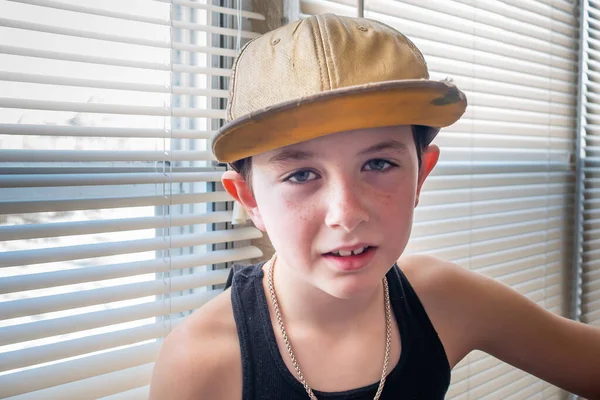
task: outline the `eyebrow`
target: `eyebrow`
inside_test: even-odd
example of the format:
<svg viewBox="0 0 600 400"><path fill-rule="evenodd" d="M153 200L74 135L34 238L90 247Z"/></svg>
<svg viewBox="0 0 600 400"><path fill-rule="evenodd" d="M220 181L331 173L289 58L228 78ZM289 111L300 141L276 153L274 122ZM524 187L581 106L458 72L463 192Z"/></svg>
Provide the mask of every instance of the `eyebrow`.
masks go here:
<svg viewBox="0 0 600 400"><path fill-rule="evenodd" d="M293 161L314 159L317 155L313 152L300 150L283 150L269 159L269 163L283 163L289 161Z"/></svg>
<svg viewBox="0 0 600 400"><path fill-rule="evenodd" d="M288 150L283 150L269 159L269 163L284 163L290 161L297 161L308 160L316 158L316 154L314 152L301 150L294 150L290 149ZM387 150L393 150L401 152L407 152L408 150L407 146L403 143L393 140L388 140L374 145L360 151L357 155L365 155Z"/></svg>
<svg viewBox="0 0 600 400"><path fill-rule="evenodd" d="M382 151L387 150L393 150L401 152L407 152L408 150L407 146L403 143L399 142L395 140L389 140L376 144L365 149L360 151L357 155L365 155Z"/></svg>

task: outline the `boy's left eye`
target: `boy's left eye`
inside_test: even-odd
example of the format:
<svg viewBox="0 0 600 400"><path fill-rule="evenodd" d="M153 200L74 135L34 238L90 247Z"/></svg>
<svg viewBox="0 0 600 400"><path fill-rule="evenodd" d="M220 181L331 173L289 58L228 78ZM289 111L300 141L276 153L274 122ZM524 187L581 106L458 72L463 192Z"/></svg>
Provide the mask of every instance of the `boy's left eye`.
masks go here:
<svg viewBox="0 0 600 400"><path fill-rule="evenodd" d="M369 160L365 165L364 169L367 170L378 171L382 171L386 170L395 165L388 161L383 159L372 159L374 160Z"/></svg>

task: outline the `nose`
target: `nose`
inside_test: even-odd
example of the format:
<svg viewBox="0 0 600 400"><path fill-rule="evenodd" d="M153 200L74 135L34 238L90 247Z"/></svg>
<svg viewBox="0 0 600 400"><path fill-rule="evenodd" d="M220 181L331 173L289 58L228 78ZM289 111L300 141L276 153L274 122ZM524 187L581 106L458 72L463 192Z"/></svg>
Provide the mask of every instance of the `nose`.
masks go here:
<svg viewBox="0 0 600 400"><path fill-rule="evenodd" d="M339 180L331 186L326 199L327 211L325 222L328 227L336 229L340 228L348 232L352 232L361 224L369 221L369 214L365 202L365 198L359 185Z"/></svg>

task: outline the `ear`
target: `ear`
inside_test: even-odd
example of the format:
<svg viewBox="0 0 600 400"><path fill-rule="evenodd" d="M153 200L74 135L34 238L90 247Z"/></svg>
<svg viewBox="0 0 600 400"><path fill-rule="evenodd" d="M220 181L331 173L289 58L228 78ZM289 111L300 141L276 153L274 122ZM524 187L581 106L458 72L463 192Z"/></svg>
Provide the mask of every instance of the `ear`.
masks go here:
<svg viewBox="0 0 600 400"><path fill-rule="evenodd" d="M417 190L415 202L415 207L418 205L420 193L424 182L427 177L431 172L436 165L438 161L440 153L440 150L438 146L434 144L431 144L425 148L422 154L421 167L419 173L417 186Z"/></svg>
<svg viewBox="0 0 600 400"><path fill-rule="evenodd" d="M221 178L223 186L228 193L245 208L246 211L252 220L255 226L262 231L266 231L262 218L255 199L247 183L242 176L242 175L234 171L226 171Z"/></svg>

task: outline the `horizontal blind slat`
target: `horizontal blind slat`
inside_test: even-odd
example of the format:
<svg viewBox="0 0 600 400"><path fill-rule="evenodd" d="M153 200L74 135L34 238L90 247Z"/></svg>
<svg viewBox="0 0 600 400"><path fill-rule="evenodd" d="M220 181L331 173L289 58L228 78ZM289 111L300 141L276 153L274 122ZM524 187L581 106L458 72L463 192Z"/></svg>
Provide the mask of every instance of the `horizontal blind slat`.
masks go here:
<svg viewBox="0 0 600 400"><path fill-rule="evenodd" d="M164 183L205 182L220 182L223 172L202 172L194 173L190 172L188 173L118 173L96 174L45 174L29 175L25 174L13 175L4 175L0 174L0 188L34 187L88 186L107 185L159 184Z"/></svg>
<svg viewBox="0 0 600 400"><path fill-rule="evenodd" d="M531 136L547 138L561 138L573 140L570 129L564 127L545 124L538 124L528 121L522 122L500 121L491 121L469 118L461 118L460 122L443 129L444 133L448 132L467 133L471 134L480 133L499 135L510 137L515 136Z"/></svg>
<svg viewBox="0 0 600 400"><path fill-rule="evenodd" d="M544 92L554 101L558 101L564 103L569 103L574 100L572 89L573 82L561 80L556 77L552 79L553 84L551 89L548 88L548 78L541 77L524 71L514 71L504 68L500 65L495 66L477 65L477 77L470 79L475 79L489 83L491 87L488 91L501 92L507 94L513 94L509 91L514 87L521 87L517 92L526 93L529 97L540 98ZM466 77L470 77L472 73L472 64L466 61L456 60L434 55L428 55L427 59L429 71L433 73L454 76L454 74Z"/></svg>
<svg viewBox="0 0 600 400"><path fill-rule="evenodd" d="M520 246L517 244L514 249L509 249L499 250L493 253L485 253L483 252L479 255L471 257L469 261L471 268L477 269L491 266L495 264L499 264L506 263L517 260L520 258L530 257L537 254L545 254L549 249L560 248L561 242L561 239L557 239L553 240L548 240L545 242L539 242L535 243L532 239L533 244L524 245ZM458 248L452 249L457 252L464 249ZM566 236L562 241L566 240Z"/></svg>
<svg viewBox="0 0 600 400"><path fill-rule="evenodd" d="M572 76L574 66L564 65L559 66L539 64L528 61L521 61L517 64L509 57L491 53L487 53L482 50L474 50L461 47L448 45L452 49L442 48L436 43L425 39L420 39L419 47L426 56L445 57L452 60L467 62L471 61L476 54L478 66L480 65L497 68L501 68L506 70L524 74L535 74L539 77L543 77L547 79L554 79L558 80L557 84L561 86L561 81L568 82L574 79Z"/></svg>
<svg viewBox="0 0 600 400"><path fill-rule="evenodd" d="M0 345L6 345L87 330L154 317L193 310L198 308L223 291L213 289L212 291L202 292L173 297L167 302L161 299L157 301L112 309L97 311L69 316L8 326L0 328Z"/></svg>
<svg viewBox="0 0 600 400"><path fill-rule="evenodd" d="M124 20L148 23L149 24L166 26L213 33L234 36L238 35L238 30L234 29L222 28L208 25L200 24L187 23L179 21L172 21L168 19L153 18L140 15L136 15L83 6L74 4L70 4L49 0L8 0L10 1L34 5L41 7L45 7L76 12L87 14L107 17ZM239 33L243 38L253 38L258 36L257 33L241 30Z"/></svg>
<svg viewBox="0 0 600 400"><path fill-rule="evenodd" d="M117 35L69 28L15 20L4 18L0 18L0 26L17 29L69 36L87 39L92 39L118 43L146 46L150 47L180 50L193 52L232 57L236 57L236 51L222 48L202 46L173 42L152 40L129 36L129 37Z"/></svg>
<svg viewBox="0 0 600 400"><path fill-rule="evenodd" d="M11 400L37 400L41 398L48 399L75 400L90 399L96 399L102 396L110 395L120 391L127 391L137 387L142 387L150 382L151 375L154 367L154 363L148 363L142 365L71 382L11 397ZM146 396L141 399L146 400L150 391L146 390Z"/></svg>
<svg viewBox="0 0 600 400"><path fill-rule="evenodd" d="M523 10L526 10L534 14L542 15L549 18L552 21L553 25L564 25L568 26L572 29L577 26L575 22L577 18L576 10L574 4L571 12L562 11L554 7L555 0L552 5L545 1L533 1L523 2L519 0L502 0L502 1L515 7L519 7Z"/></svg>
<svg viewBox="0 0 600 400"><path fill-rule="evenodd" d="M518 210L506 212L502 212L473 216L467 220L463 217L438 219L431 221L415 221L413 225L413 230L415 237L420 236L446 233L464 229L475 229L513 223L523 222L535 220L540 220L560 215L565 212L565 207L554 206L553 207L535 208L524 210Z"/></svg>
<svg viewBox="0 0 600 400"><path fill-rule="evenodd" d="M486 40L489 45L486 51L498 50L506 45L514 46L510 54L516 56L523 48L546 54L551 54L558 57L575 58L575 52L570 46L567 38L565 45L554 42L549 42L550 35L544 39L539 39L529 35L517 35L509 26L516 25L514 20L505 22L504 26L495 26L489 23L490 19L481 13L477 13L477 21L474 12L479 10L473 8L461 10L466 14L460 15L457 11L463 7L455 5L453 13L435 11L420 7L415 7L397 2L391 3L380 0L370 0L367 4L367 10L387 16L396 18L401 21L405 21L403 33L409 34L408 29L408 23L429 23L434 29L443 28L454 32L453 43L457 43L457 34L473 35L476 44L480 40ZM424 35L428 32L416 32L411 35L418 36ZM353 4L350 0L343 1L337 0L348 5ZM451 9L454 7L446 7L445 10ZM497 21L495 25L501 25Z"/></svg>
<svg viewBox="0 0 600 400"><path fill-rule="evenodd" d="M529 172L533 173L544 172L564 172L572 170L571 166L564 162L550 161L545 163L521 161L503 162L493 161L489 162L483 161L448 161L440 163L432 173L432 176L451 175L457 175L472 172L473 175L479 175L494 174L512 172L516 173Z"/></svg>
<svg viewBox="0 0 600 400"><path fill-rule="evenodd" d="M442 226L437 230L430 224L424 226L415 224L413 228L413 234L411 237L415 245L419 244L424 245L432 245L438 241L446 243L450 243L453 241L460 241L467 238L459 236L453 236L459 229L465 232L469 232L468 241L473 242L487 240L491 237L496 237L509 236L516 233L523 233L560 226L566 222L563 209L558 209L562 212L557 216L548 215L544 213L540 213L538 218L527 218L524 214L512 221L508 218L502 222L500 215L497 220L492 220L488 223L486 218L484 228L480 228L476 226L471 226L466 222L462 222L458 219L453 219L446 221L441 221ZM454 220L455 229L450 228Z"/></svg>
<svg viewBox="0 0 600 400"><path fill-rule="evenodd" d="M209 5L202 3L186 0L152 0L154 1L182 6L197 9L201 9L213 12L236 16L240 13L237 9L217 6ZM241 16L245 18L260 20L265 20L265 18L262 14L241 10Z"/></svg>
<svg viewBox="0 0 600 400"><path fill-rule="evenodd" d="M0 279L0 294L12 293L22 291L53 287L88 282L98 282L111 279L129 277L143 274L164 272L199 266L259 258L264 254L257 247L250 246L224 250L217 250L199 254L173 256L167 266L162 259L148 260L88 267L66 270L13 276Z"/></svg>
<svg viewBox="0 0 600 400"><path fill-rule="evenodd" d="M503 276L513 273L517 273L529 269L537 268L535 266L542 266L552 262L560 261L561 253L560 251L553 251L555 252L547 253L535 254L518 259L478 268L477 272L492 278Z"/></svg>
<svg viewBox="0 0 600 400"><path fill-rule="evenodd" d="M225 191L212 192L185 194L176 194L169 197L156 195L156 196L121 197L109 198L77 199L22 201L0 201L0 214L13 214L43 212L116 208L129 207L154 206L163 206L177 204L183 204L231 201L231 196Z"/></svg>
<svg viewBox="0 0 600 400"><path fill-rule="evenodd" d="M63 362L51 365L0 376L0 385L5 396L13 396L96 376L153 362L158 354L161 342L155 342L129 348Z"/></svg>
<svg viewBox="0 0 600 400"><path fill-rule="evenodd" d="M440 218L455 218L470 215L474 216L478 215L519 210L525 210L539 207L540 203L549 206L559 206L568 207L572 206L573 202L572 198L567 198L561 194L556 195L544 196L541 195L515 199L507 199L467 203L445 204L434 204L427 206L418 206L415 211L415 216L421 221L431 221Z"/></svg>
<svg viewBox="0 0 600 400"><path fill-rule="evenodd" d="M503 121L516 123L520 122L540 124L551 124L559 126L574 126L575 121L575 117L569 117L561 115L549 115L546 113L530 111L524 111L501 109L491 107L474 105L474 106L468 108L464 115L468 118L472 119L476 118L493 121Z"/></svg>
<svg viewBox="0 0 600 400"><path fill-rule="evenodd" d="M164 116L206 118L226 119L226 114L225 110L208 109L176 108L145 106L137 106L112 104L84 103L61 101L52 101L9 98L2 97L0 100L0 107L5 108L10 108L34 110L61 111L115 114L154 116Z"/></svg>
<svg viewBox="0 0 600 400"><path fill-rule="evenodd" d="M203 287L225 283L229 274L229 270L222 269L213 271L192 273L179 276L171 276L167 284L162 280L157 279L149 281L113 286L54 295L42 296L10 301L0 302L0 320L3 320L85 307L121 301L180 292Z"/></svg>
<svg viewBox="0 0 600 400"><path fill-rule="evenodd" d="M0 159L6 162L19 162L24 163L47 162L103 162L126 161L208 161L217 159L211 151L193 151L189 150L159 151L95 150L0 150Z"/></svg>
<svg viewBox="0 0 600 400"><path fill-rule="evenodd" d="M27 57L84 63L115 66L160 71L186 72L198 74L205 74L217 76L229 77L232 71L224 68L206 67L190 65L161 63L136 60L94 56L64 52L53 51L23 47L19 47L4 45L0 45L0 54L6 54Z"/></svg>
<svg viewBox="0 0 600 400"><path fill-rule="evenodd" d="M480 135L473 135L463 132L456 132L446 131L441 135L436 136L435 143L439 146L450 147L495 148L535 151L541 154L540 145L546 145L548 150L561 151L557 154L570 154L574 144L572 140L560 137L553 137L549 136L545 140L541 137L537 136L530 136L514 137L511 135L496 135L492 134Z"/></svg>
<svg viewBox="0 0 600 400"><path fill-rule="evenodd" d="M195 88L180 86L158 85L124 82L67 77L13 72L0 71L0 80L12 82L33 83L67 86L96 88L117 90L134 91L155 93L180 94L198 96L207 96L219 98L228 98L228 90L222 90Z"/></svg>
<svg viewBox="0 0 600 400"><path fill-rule="evenodd" d="M441 258L453 261L459 265L468 265L472 269L477 269L487 267L496 264L506 263L510 261L514 261L523 258L530 257L534 255L543 254L547 251L548 247L556 246L560 243L559 239L546 242L535 242L535 240L530 240L533 244L524 245L507 250L497 250L493 253L484 253L474 256L470 256L470 248L468 244L464 244L451 247L439 248L428 251L423 251L424 254L433 254Z"/></svg>
<svg viewBox="0 0 600 400"><path fill-rule="evenodd" d="M449 204L467 202L491 201L506 198L517 198L534 196L541 193L548 195L567 194L571 189L568 185L560 184L533 184L525 186L518 185L503 187L481 188L459 189L432 191L421 196L420 200L420 204L425 205L442 204L444 203Z"/></svg>
<svg viewBox="0 0 600 400"><path fill-rule="evenodd" d="M261 231L253 227L246 227L241 229L218 230L192 234L171 235L168 239L161 237L123 241L46 248L30 250L5 251L0 259L0 268L82 259L140 252L164 250L171 248L175 248L254 239L262 237Z"/></svg>
<svg viewBox="0 0 600 400"><path fill-rule="evenodd" d="M233 216L232 211L216 211L207 213L173 215L168 218L162 216L96 220L67 222L14 225L0 226L0 241L42 238L112 232L119 231L137 230L163 228L200 224L217 223L231 221Z"/></svg>
<svg viewBox="0 0 600 400"><path fill-rule="evenodd" d="M564 36L572 40L577 35L577 31L573 26L566 24L556 23L546 16L536 13L526 12L520 7L516 7L501 1L491 1L481 2L477 0L453 0L456 2L477 8L477 20L488 24L492 24L496 23L498 28L504 27L491 16L483 15L482 11L486 11L490 13L494 16L505 17L501 21L506 23L510 30L526 35L533 36L543 39L548 39L548 34L557 33L562 35L549 36L554 40L560 40L561 38L555 39L555 36ZM446 2L424 2L417 0L402 0L403 2L449 13L459 16L464 14L459 10L456 10L452 7L448 7Z"/></svg>
<svg viewBox="0 0 600 400"><path fill-rule="evenodd" d="M540 184L541 182L545 184L570 184L572 181L572 174L567 172L561 173L536 172L538 173L510 173L473 175L443 176L433 175L429 177L425 184L428 190L446 190L467 188L496 187L501 186L507 189L526 184Z"/></svg>
<svg viewBox="0 0 600 400"><path fill-rule="evenodd" d="M184 317L126 329L87 336L82 338L72 339L50 344L37 346L3 353L0 359L0 371L6 371L68 358L90 353L142 342L167 336L170 330L184 321Z"/></svg>
<svg viewBox="0 0 600 400"><path fill-rule="evenodd" d="M490 253L515 246L536 243L545 243L549 236L561 232L560 226L562 223L561 219L557 219L552 223L547 228L545 222L518 224L526 227L519 231L515 229L514 231L505 232L502 226L478 230L478 232L461 232L446 234L442 234L431 237L416 238L410 241L408 247L411 251L422 252L430 251L442 247L460 246L465 243L470 244L469 254L473 257L481 254Z"/></svg>
<svg viewBox="0 0 600 400"><path fill-rule="evenodd" d="M121 128L107 127L74 126L66 125L62 126L54 125L9 124L0 124L0 134L7 135L63 136L88 137L99 137L103 138L112 137L139 138L171 138L175 139L179 138L196 139L212 139L216 133L215 131L174 129L170 130L166 129Z"/></svg>
<svg viewBox="0 0 600 400"><path fill-rule="evenodd" d="M456 78L456 84L467 92L470 91L469 96L469 104L476 106L497 107L499 108L519 110L527 112L552 113L568 116L573 115L574 107L570 104L567 105L556 102L551 102L549 99L545 100L536 100L526 99L522 97L501 95L494 94L473 92L469 85L461 85L460 78Z"/></svg>
<svg viewBox="0 0 600 400"><path fill-rule="evenodd" d="M548 85L547 78L544 83L544 88L531 87L531 80L529 76L525 77L521 77L522 82L508 82L498 81L497 77L493 80L487 79L478 74L477 78L471 77L460 73L452 75L453 82L464 91L480 92L489 95L500 95L510 97L516 101L521 100L528 101L529 104L544 103L548 105L556 103L558 105L564 105L574 109L576 105L572 93L565 93L555 90L548 90L547 85ZM445 69L436 69L437 65L428 61L429 70L431 78L443 80L450 72ZM467 73L470 71L461 71Z"/></svg>

